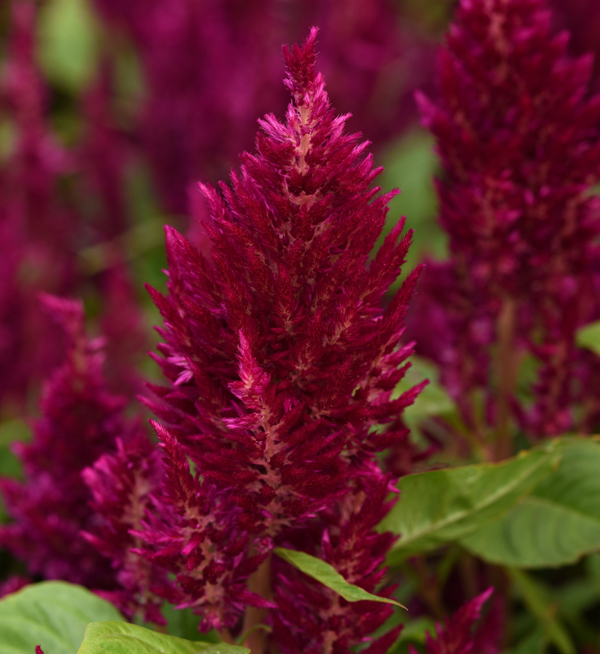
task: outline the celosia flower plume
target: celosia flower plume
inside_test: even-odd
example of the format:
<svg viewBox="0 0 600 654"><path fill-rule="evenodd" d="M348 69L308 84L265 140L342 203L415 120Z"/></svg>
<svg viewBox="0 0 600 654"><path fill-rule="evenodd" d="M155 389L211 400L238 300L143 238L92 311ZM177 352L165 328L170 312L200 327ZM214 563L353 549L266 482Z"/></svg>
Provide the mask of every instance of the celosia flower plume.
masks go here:
<svg viewBox="0 0 600 654"><path fill-rule="evenodd" d="M101 373L102 355L99 342L89 341L85 335L82 304L46 295L44 301L50 312L63 326L67 339L67 354L64 362L47 381L41 403L42 416L34 425L34 437L32 443L15 443L15 451L23 465L25 480L0 479L0 488L7 512L14 522L0 527L0 544L25 563L29 574L51 579L60 579L100 589L115 588L116 580L108 559L81 534L81 530L94 531L99 521L89 504L92 496L81 475L83 469L93 464L101 455L116 450L117 438L127 439L139 428L136 423L129 424L123 417L124 399L108 394Z"/></svg>
<svg viewBox="0 0 600 654"><path fill-rule="evenodd" d="M392 444L407 442L408 432L401 420L402 409L414 400L420 386L394 398L393 391L405 373L411 346L399 346L407 304L419 272L412 272L385 311L381 298L399 273L410 242L410 233L399 241L402 225L396 226L372 261L368 257L383 227L388 203L394 193L382 195L371 185L378 173L357 134L344 133L345 116L336 117L329 104L322 77L315 69L315 29L303 46L283 51L289 73L285 84L293 96L283 123L270 114L261 121L256 154L243 153L240 173L232 172L231 186L203 187L213 215L205 226L212 240L209 258L204 258L174 229L167 229L168 297L150 290L164 318L160 364L170 385L153 389L159 398L148 403L163 424L156 424L168 471L161 496L166 509L148 523L145 537L152 547L149 557L177 575L176 583L163 591L169 600L193 608L203 618L202 627L237 628L243 605L272 607L272 618L298 637L290 652L309 632L313 648L328 642L336 652L362 641L390 615L388 606L338 607L338 599L324 593L314 627L303 622L304 608L281 610L288 590L303 583L286 563L276 567L278 595L257 597L253 580L245 591L246 578L262 562L257 576L269 577L269 554L274 545L293 546L326 559L356 584L373 590L383 577L379 567L392 538L372 532L375 524L385 513L390 480L380 469L374 456Z"/></svg>
<svg viewBox="0 0 600 654"><path fill-rule="evenodd" d="M422 321L416 325L415 334L422 323L430 333L442 334L442 340L423 346L442 365L442 378L459 403L470 427L476 425L476 391L487 388L487 412L493 426L503 422L514 392L521 352L533 354L538 363L538 381L534 388L535 404L518 412L522 425L531 436L553 435L574 427L572 409L582 391L574 380L579 363L575 343L575 329L600 315L597 293L598 237L600 233L600 203L588 191L600 178L600 97L589 98L588 87L593 61L589 55L575 60L566 54L567 33L551 34L551 16L543 0L462 0L438 61L440 96L433 103L420 95L423 122L433 131L445 173L438 185L441 224L448 234L452 261L428 269ZM498 346L497 361L492 361L493 344Z"/></svg>
<svg viewBox="0 0 600 654"><path fill-rule="evenodd" d="M0 78L0 120L10 136L0 150L0 408L2 413L22 412L42 381L59 362L60 331L41 309L37 297L38 291L69 296L79 291L89 295L90 287L97 287L104 320L103 331L109 337L110 381L118 391L141 385L132 371L135 355L143 352L146 337L124 259L122 234L128 227L128 208L124 192L125 169L128 151L112 117L110 68L101 70L100 80L85 96L81 141L67 148L53 121L53 91L38 66L35 37L39 30L39 6L34 0L22 0L6 4L10 11L10 32ZM100 266L105 272L94 278L78 254L85 246L103 244Z"/></svg>
<svg viewBox="0 0 600 654"><path fill-rule="evenodd" d="M493 592L489 589L466 604L461 608L450 618L446 620L444 625L437 624L435 636L427 633L426 644L426 654L498 654L500 637L499 625L495 619L494 607L485 620L474 629L475 622L479 619L483 606ZM411 654L419 654L411 645L410 650Z"/></svg>
<svg viewBox="0 0 600 654"><path fill-rule="evenodd" d="M48 92L35 58L35 37L37 10L34 2L23 1L9 4L11 27L4 63L0 75L0 121L9 126L11 137L8 147L3 147L0 153L0 404L15 405L19 410L26 404L28 395L57 362L55 343L58 339L58 330L41 310L35 296L37 290L62 294L72 290L74 279L73 232L73 213L56 194L57 179L69 167L69 157L54 137L46 118Z"/></svg>
<svg viewBox="0 0 600 654"><path fill-rule="evenodd" d="M162 474L160 452L143 433L139 432L124 441L117 437L116 452L105 453L90 467L83 470L82 476L92 493L93 498L91 505L98 519L94 531L84 533L85 538L102 554L111 560L119 586L116 590L100 592L103 597L113 603L129 618L140 617L147 621L162 625L165 621L160 611L161 602L150 589L163 581L163 572L139 556L135 550L143 544L135 532L141 529L148 512L154 509L152 494L156 491Z"/></svg>

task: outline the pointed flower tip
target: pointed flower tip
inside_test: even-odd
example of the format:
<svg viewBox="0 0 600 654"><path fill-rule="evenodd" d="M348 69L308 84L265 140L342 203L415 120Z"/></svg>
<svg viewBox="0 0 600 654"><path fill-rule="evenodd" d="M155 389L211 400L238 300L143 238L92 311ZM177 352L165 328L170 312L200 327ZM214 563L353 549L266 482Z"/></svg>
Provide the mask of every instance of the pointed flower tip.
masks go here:
<svg viewBox="0 0 600 654"><path fill-rule="evenodd" d="M41 292L37 294L39 300L47 311L52 315L61 317L66 316L79 315L83 316L83 307L81 301L56 296L48 293Z"/></svg>
<svg viewBox="0 0 600 654"><path fill-rule="evenodd" d="M477 597L478 602L480 609L479 607L479 611L487 601L492 595L494 591L494 587L489 587L489 588L478 596Z"/></svg>
<svg viewBox="0 0 600 654"><path fill-rule="evenodd" d="M149 423L155 431L158 437L161 441L168 440L170 436L170 434L166 428L162 424L157 421L153 419L148 420ZM159 445L163 445L160 442Z"/></svg>
<svg viewBox="0 0 600 654"><path fill-rule="evenodd" d="M46 293L38 293L37 297L46 311L64 330L68 337L75 340L84 335L85 330L84 319L84 311L83 304L80 300L76 300L60 297Z"/></svg>
<svg viewBox="0 0 600 654"><path fill-rule="evenodd" d="M288 71L288 77L284 82L287 87L297 98L302 96L315 81L317 74L315 69L316 61L316 43L318 31L318 27L312 27L308 37L302 45L294 45L291 50L285 44L282 49L284 58Z"/></svg>

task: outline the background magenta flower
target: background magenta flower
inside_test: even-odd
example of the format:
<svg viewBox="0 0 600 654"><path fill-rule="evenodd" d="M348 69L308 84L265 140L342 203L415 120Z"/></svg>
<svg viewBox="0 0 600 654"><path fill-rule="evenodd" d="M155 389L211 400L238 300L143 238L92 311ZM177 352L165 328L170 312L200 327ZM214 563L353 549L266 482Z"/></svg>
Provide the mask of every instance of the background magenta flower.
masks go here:
<svg viewBox="0 0 600 654"><path fill-rule="evenodd" d="M0 489L8 513L15 522L0 527L0 544L25 563L30 575L40 575L47 579L60 579L100 589L110 589L116 586L115 575L107 558L81 534L81 530L93 531L100 521L89 504L92 496L81 475L83 469L93 464L100 456L117 448L117 438L130 439L139 429L139 424L124 419L125 399L109 394L101 373L102 358L99 341L89 341L85 335L82 306L78 302L46 296L44 302L52 316L61 323L67 338L66 360L52 375L45 386L41 407L42 417L34 424L34 438L30 444L16 443L14 449L23 465L24 481L6 478L0 479Z"/></svg>
<svg viewBox="0 0 600 654"><path fill-rule="evenodd" d="M37 295L40 291L61 295L83 294L98 306L105 333L110 336L108 372L112 388L132 395L140 386L139 375L134 369L147 342L147 330L132 283L121 238L130 225L130 218L124 195L124 170L130 159L125 140L114 125L111 103L111 70L107 64L100 72L98 81L82 94L83 114L80 142L66 144L56 128L56 120L51 111L55 92L44 78L36 59L36 34L39 10L35 2L23 1L10 3L10 28L5 66L0 73L0 115L9 143L0 153L0 267L0 410L18 415L29 409L42 381L59 362L60 331L40 308ZM92 266L82 254L92 246L100 246Z"/></svg>
<svg viewBox="0 0 600 654"><path fill-rule="evenodd" d="M504 432L523 354L534 356L537 368L532 407L516 408L520 423L531 437L558 434L575 427L573 409L582 399L575 372L582 364L575 343L575 330L600 316L597 295L598 244L600 205L589 189L600 177L600 98L589 98L588 87L593 59L587 56L574 60L566 54L567 35L551 33L551 15L541 0L519 2L461 2L438 60L440 96L434 103L419 95L423 120L435 135L445 174L438 184L441 225L448 234L451 258L447 263L431 266L422 299L422 324L435 322L434 332L442 335L442 342L422 346L441 364L443 381L457 400L471 429L476 423L475 392L484 392L488 422Z"/></svg>
<svg viewBox="0 0 600 654"><path fill-rule="evenodd" d="M99 592L103 597L113 603L129 618L140 617L146 621L158 624L166 624L160 610L162 603L151 590L165 581L164 575L160 569L152 565L136 552L143 544L139 536L132 532L140 531L149 511L158 509L152 496L157 489L163 472L159 450L140 429L126 440L116 439L116 451L101 455L92 466L82 471L82 477L92 493L91 507L95 513L94 533L84 532L84 536L99 552L111 560L119 586L117 590Z"/></svg>
<svg viewBox="0 0 600 654"><path fill-rule="evenodd" d="M73 290L75 262L71 245L74 216L69 207L56 199L55 188L58 177L70 167L69 156L60 146L49 129L46 120L47 88L34 60L34 40L35 8L31 2L12 3L12 26L6 63L0 83L0 114L12 126L12 142L8 152L0 163L0 229L1 233L0 330L0 400L8 404L22 404L26 399L32 380L40 380L58 361L54 344L59 340L56 328L40 309L35 293L40 290L56 293L68 293Z"/></svg>
<svg viewBox="0 0 600 654"><path fill-rule="evenodd" d="M427 654L496 654L500 651L499 644L501 633L494 608L475 630L474 625L480 616L482 608L492 593L491 588L466 604L442 625L437 625L435 635L427 634L426 647ZM410 650L411 654L419 654L411 645Z"/></svg>

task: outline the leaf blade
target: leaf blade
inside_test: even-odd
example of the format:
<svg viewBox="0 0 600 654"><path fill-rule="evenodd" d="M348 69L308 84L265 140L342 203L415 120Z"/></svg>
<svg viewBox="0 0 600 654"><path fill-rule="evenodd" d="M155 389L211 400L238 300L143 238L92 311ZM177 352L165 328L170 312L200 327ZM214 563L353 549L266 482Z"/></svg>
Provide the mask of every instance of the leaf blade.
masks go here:
<svg viewBox="0 0 600 654"><path fill-rule="evenodd" d="M392 510L377 527L380 532L389 531L402 536L388 556L388 563L394 565L414 554L428 551L444 544L463 538L491 519L508 511L522 497L553 472L560 459L564 443L558 440L547 444L538 449L522 453L503 463L487 463L410 475L401 479L398 485L401 497Z"/></svg>
<svg viewBox="0 0 600 654"><path fill-rule="evenodd" d="M95 620L105 620L122 621L122 617L114 606L82 587L64 582L50 581L28 586L0 600L0 632L2 636L2 645L19 654L33 654L36 645L41 645L43 650L55 654L73 654L79 646L84 636L85 629L88 623Z"/></svg>
<svg viewBox="0 0 600 654"><path fill-rule="evenodd" d="M357 586L350 584L328 563L305 553L284 548L275 548L274 553L290 564L340 595L349 602L366 601L374 601L392 604L404 608L402 604L394 600L374 595Z"/></svg>
<svg viewBox="0 0 600 654"><path fill-rule="evenodd" d="M107 621L109 622L94 622L88 625L83 642L77 654L249 654L250 650L243 647L223 643L213 644L200 641L191 641L153 631L137 625L127 623Z"/></svg>
<svg viewBox="0 0 600 654"><path fill-rule="evenodd" d="M531 496L523 498L510 511L476 530L461 540L461 544L481 558L489 562L521 568L537 568L556 567L574 563L584 555L600 548L600 445L589 440L577 443L566 450L559 469L536 487Z"/></svg>

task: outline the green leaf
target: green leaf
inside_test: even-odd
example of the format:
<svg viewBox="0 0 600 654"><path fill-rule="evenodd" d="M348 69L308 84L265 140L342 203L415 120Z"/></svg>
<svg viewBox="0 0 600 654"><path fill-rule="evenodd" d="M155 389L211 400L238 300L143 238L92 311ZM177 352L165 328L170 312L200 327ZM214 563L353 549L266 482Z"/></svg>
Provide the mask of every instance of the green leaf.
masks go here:
<svg viewBox="0 0 600 654"><path fill-rule="evenodd" d="M430 618L426 617L422 617L411 620L404 624L403 628L398 638L392 647L388 650L388 654L398 654L407 651L407 643L413 643L425 644L427 633L435 634L435 622Z"/></svg>
<svg viewBox="0 0 600 654"><path fill-rule="evenodd" d="M561 442L553 441L538 449L520 453L515 457L499 464L485 463L458 468L434 471L406 476L399 481L400 498L391 511L378 526L379 532L390 531L401 536L396 546L388 556L388 563L395 565L409 556L427 551L444 544L463 538L491 519L509 510L524 495L528 493L543 479L552 473L560 459Z"/></svg>
<svg viewBox="0 0 600 654"><path fill-rule="evenodd" d="M432 222L434 235L427 231L426 235L415 233L416 242L420 249L421 244L431 253L432 247L440 257L445 254L445 247L437 243L438 239L445 240L445 236L434 220L437 212L437 196L432 179L439 167L438 158L434 150L435 140L427 130L418 127L405 134L389 150L385 157L381 185L384 190L400 187L401 193L391 201L389 215L381 239L392 229L401 215L406 215L409 220L409 226L423 228L426 223Z"/></svg>
<svg viewBox="0 0 600 654"><path fill-rule="evenodd" d="M476 555L490 562L525 568L556 567L576 562L585 554L600 549L600 445L589 439L576 442L565 450L558 470L537 486L530 496L522 498L507 514L482 526L475 532L462 539L461 543Z"/></svg>
<svg viewBox="0 0 600 654"><path fill-rule="evenodd" d="M81 643L86 626L92 621L105 620L119 621L124 619L113 605L82 587L62 582L52 581L31 585L0 600L0 627L2 654L33 654L36 645L41 645L46 654L74 654Z"/></svg>
<svg viewBox="0 0 600 654"><path fill-rule="evenodd" d="M600 321L598 321L587 325L579 330L576 335L576 344L580 347L588 349L599 355L600 355Z"/></svg>
<svg viewBox="0 0 600 654"><path fill-rule="evenodd" d="M246 648L222 643L213 644L197 641L191 641L159 633L143 627L123 622L95 622L89 624L85 632L85 637L77 654L225 654L249 654L250 650Z"/></svg>
<svg viewBox="0 0 600 654"><path fill-rule="evenodd" d="M16 419L12 419L0 423L0 477L7 477L20 478L22 475L22 467L21 462L12 451L11 446L16 441L21 441L25 442L31 440L31 435L29 427L23 421ZM0 495L0 523L8 521L8 516Z"/></svg>
<svg viewBox="0 0 600 654"><path fill-rule="evenodd" d="M337 593L349 602L368 601L383 602L406 608L396 601L388 598L380 597L371 594L359 587L349 583L329 564L317 558L302 552L281 548L276 548L273 552L293 566Z"/></svg>

